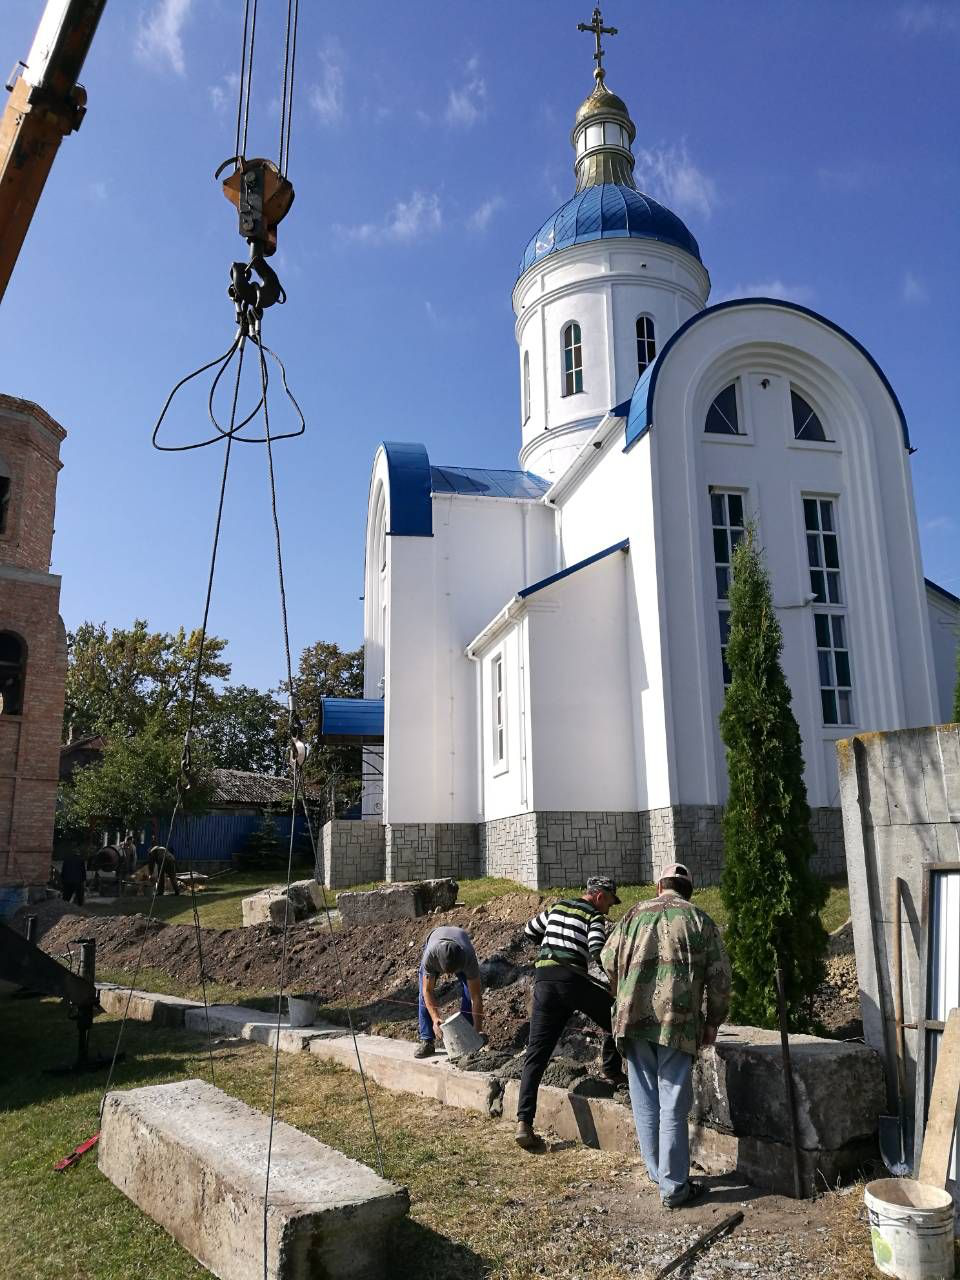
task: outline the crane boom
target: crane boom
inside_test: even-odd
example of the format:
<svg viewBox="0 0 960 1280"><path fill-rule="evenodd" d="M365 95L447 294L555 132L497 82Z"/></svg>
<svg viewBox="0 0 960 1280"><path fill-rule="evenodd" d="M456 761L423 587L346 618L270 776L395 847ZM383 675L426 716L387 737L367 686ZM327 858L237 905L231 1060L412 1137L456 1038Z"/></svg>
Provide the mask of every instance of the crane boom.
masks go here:
<svg viewBox="0 0 960 1280"><path fill-rule="evenodd" d="M22 75L9 88L10 94L0 124L0 295L2 299L62 138L79 127L85 113L86 93L77 80L107 0L48 0Z"/></svg>

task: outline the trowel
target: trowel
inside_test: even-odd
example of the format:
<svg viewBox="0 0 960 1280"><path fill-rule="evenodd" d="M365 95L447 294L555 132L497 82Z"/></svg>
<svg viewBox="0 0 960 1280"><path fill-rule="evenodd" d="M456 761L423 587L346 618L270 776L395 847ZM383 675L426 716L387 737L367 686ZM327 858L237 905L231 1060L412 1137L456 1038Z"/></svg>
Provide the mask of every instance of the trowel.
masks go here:
<svg viewBox="0 0 960 1280"><path fill-rule="evenodd" d="M892 958L895 1025L895 1040L897 1115L880 1115L878 1122L878 1133L881 1155L887 1169L895 1177L908 1176L912 1170L912 1127L908 1122L906 1108L905 1050L903 1002L902 944L901 929L901 879L895 876L892 886L893 948Z"/></svg>

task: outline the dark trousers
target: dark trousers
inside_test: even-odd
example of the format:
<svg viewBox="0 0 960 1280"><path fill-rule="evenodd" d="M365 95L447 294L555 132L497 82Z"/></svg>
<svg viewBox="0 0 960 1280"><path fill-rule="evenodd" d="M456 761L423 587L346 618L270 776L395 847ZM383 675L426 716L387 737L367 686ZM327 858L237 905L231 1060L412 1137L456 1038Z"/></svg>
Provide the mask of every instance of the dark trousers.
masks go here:
<svg viewBox="0 0 960 1280"><path fill-rule="evenodd" d="M83 883L64 883L62 889L62 899L69 903L73 898L80 907L84 904L84 887Z"/></svg>
<svg viewBox="0 0 960 1280"><path fill-rule="evenodd" d="M517 1113L518 1120L532 1124L535 1116L538 1088L551 1056L573 1012L584 1013L606 1032L602 1049L603 1072L615 1076L623 1071L622 1060L610 1031L613 997L585 975L557 966L537 971L534 986L529 1038L520 1086Z"/></svg>

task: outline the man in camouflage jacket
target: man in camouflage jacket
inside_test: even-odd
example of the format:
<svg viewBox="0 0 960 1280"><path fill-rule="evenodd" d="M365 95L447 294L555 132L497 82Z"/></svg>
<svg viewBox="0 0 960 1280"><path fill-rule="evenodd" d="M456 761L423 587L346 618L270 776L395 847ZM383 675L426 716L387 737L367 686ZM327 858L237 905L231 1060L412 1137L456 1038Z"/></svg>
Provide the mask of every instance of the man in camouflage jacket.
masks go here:
<svg viewBox="0 0 960 1280"><path fill-rule="evenodd" d="M655 899L638 903L619 920L603 948L601 959L615 996L612 1030L626 1063L632 1105L639 1142L650 1179L657 1184L663 1204L671 1209L701 1197L703 1186L690 1180L687 1119L692 1099L692 1067L699 1047L712 1045L729 1008L730 966L716 923L690 900L693 890L691 874L683 864L674 864L665 868Z"/></svg>

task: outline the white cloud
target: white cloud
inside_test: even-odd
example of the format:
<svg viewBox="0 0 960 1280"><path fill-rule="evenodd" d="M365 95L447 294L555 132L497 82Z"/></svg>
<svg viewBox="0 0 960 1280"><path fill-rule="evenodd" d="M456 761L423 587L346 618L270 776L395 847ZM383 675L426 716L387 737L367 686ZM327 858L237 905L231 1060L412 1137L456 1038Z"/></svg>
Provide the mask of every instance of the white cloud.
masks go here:
<svg viewBox="0 0 960 1280"><path fill-rule="evenodd" d="M908 269L904 274L901 286L901 295L903 302L910 304L920 304L929 301L929 291L921 278Z"/></svg>
<svg viewBox="0 0 960 1280"><path fill-rule="evenodd" d="M338 225L335 229L344 239L371 244L398 243L409 243L439 231L442 225L442 211L438 194L415 191L408 201L398 201L381 223L364 223L351 226Z"/></svg>
<svg viewBox="0 0 960 1280"><path fill-rule="evenodd" d="M340 49L335 41L329 40L319 51L320 78L311 85L309 93L309 102L321 122L326 125L334 125L344 116L344 85L345 79Z"/></svg>
<svg viewBox="0 0 960 1280"><path fill-rule="evenodd" d="M942 515L930 519L924 522L923 528L925 532L936 533L942 532L945 533L953 532L957 526L956 519L947 515Z"/></svg>
<svg viewBox="0 0 960 1280"><path fill-rule="evenodd" d="M231 71L215 84L208 86L208 96L214 111L220 114L224 113L227 109L235 107L239 86L239 74Z"/></svg>
<svg viewBox="0 0 960 1280"><path fill-rule="evenodd" d="M142 61L151 63L166 60L175 73L182 76L186 71L182 35L183 28L190 14L193 0L158 0L149 16L141 16L135 44L135 53Z"/></svg>
<svg viewBox="0 0 960 1280"><path fill-rule="evenodd" d="M447 124L454 127L470 128L485 115L487 93L485 80L479 73L479 61L475 56L467 63L465 81L457 88L451 88L448 98L445 114Z"/></svg>
<svg viewBox="0 0 960 1280"><path fill-rule="evenodd" d="M724 292L712 295L710 299L711 304L742 298L754 297L780 299L808 306L815 297L815 290L810 286L799 284L788 284L778 277L765 280L736 285Z"/></svg>
<svg viewBox="0 0 960 1280"><path fill-rule="evenodd" d="M640 190L661 201L672 210L682 213L698 215L706 219L710 217L716 200L715 182L691 161L685 142L678 145L649 149L642 149L636 153L635 179Z"/></svg>
<svg viewBox="0 0 960 1280"><path fill-rule="evenodd" d="M429 300L425 300L424 306L429 321L436 327L441 327L441 322L439 314L433 303Z"/></svg>
<svg viewBox="0 0 960 1280"><path fill-rule="evenodd" d="M485 231L495 213L504 206L505 202L501 196L496 195L481 203L467 219L467 225L470 230L477 232Z"/></svg>
<svg viewBox="0 0 960 1280"><path fill-rule="evenodd" d="M960 32L960 9L956 3L939 3L927 2L902 5L898 12L898 20L901 29L909 34L920 35L930 32Z"/></svg>
<svg viewBox="0 0 960 1280"><path fill-rule="evenodd" d="M89 200L94 203L105 203L109 195L109 189L106 182L100 180L96 180L89 183L87 188L87 192Z"/></svg>

